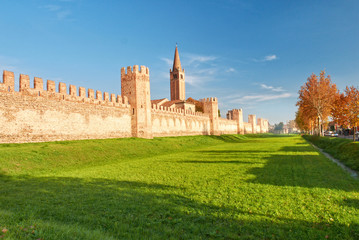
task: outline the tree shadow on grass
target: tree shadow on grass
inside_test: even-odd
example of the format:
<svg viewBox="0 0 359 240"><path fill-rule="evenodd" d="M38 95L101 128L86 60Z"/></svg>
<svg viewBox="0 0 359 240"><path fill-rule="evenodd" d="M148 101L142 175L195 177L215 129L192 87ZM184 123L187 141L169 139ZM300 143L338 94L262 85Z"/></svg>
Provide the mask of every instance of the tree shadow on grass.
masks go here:
<svg viewBox="0 0 359 240"><path fill-rule="evenodd" d="M194 152L199 152L201 153L217 155L231 154L235 153L233 154L252 153L259 153L257 154L266 153L272 153L275 151L271 151L255 150L199 150L201 151L196 151Z"/></svg>
<svg viewBox="0 0 359 240"><path fill-rule="evenodd" d="M359 209L359 199L354 199L348 198L350 199L346 199L343 201L343 205L351 207L358 209Z"/></svg>
<svg viewBox="0 0 359 240"><path fill-rule="evenodd" d="M208 164L252 164L256 163L256 162L250 161L231 160L227 161L220 161L212 160L214 161L202 160L204 161L198 160L187 160L185 161L176 161L179 163L191 163ZM257 162L258 163L263 163L261 162Z"/></svg>
<svg viewBox="0 0 359 240"><path fill-rule="evenodd" d="M117 181L105 179L97 179L83 180L78 178L34 177L25 176L15 177L0 175L0 213L4 213L0 218L0 225L9 230L5 237L16 239L146 239L234 239L242 238L247 239L259 239L281 238L291 239L312 238L322 238L328 234L335 237L343 233L353 238L359 236L359 225L353 224L350 228L336 223L332 226L326 228L325 223L316 223L269 216L258 213L249 213L239 209L215 206L198 202L186 197L179 195L174 187L165 185L131 181ZM323 228L312 228L319 224Z"/></svg>
<svg viewBox="0 0 359 240"><path fill-rule="evenodd" d="M286 134L277 134L266 133L262 134L246 134L245 136L249 138L281 138L292 137L296 135Z"/></svg>
<svg viewBox="0 0 359 240"><path fill-rule="evenodd" d="M242 135L222 135L218 136L212 135L207 135L211 138L222 141L228 143L240 143L244 141L245 141L245 139L247 138Z"/></svg>
<svg viewBox="0 0 359 240"><path fill-rule="evenodd" d="M219 163L226 161L241 162L241 159L248 161L248 159L253 159L253 161L255 161L261 158L263 154L266 154L273 153L273 151L267 151L245 150L196 150L192 152L197 155L195 156L197 157L192 160L195 161L202 162L207 160L212 163L211 159L218 162ZM185 162L187 161L182 161Z"/></svg>
<svg viewBox="0 0 359 240"><path fill-rule="evenodd" d="M280 149L280 151L287 152L315 152L315 150L313 150L313 147L307 144L303 145L289 146L285 146Z"/></svg>

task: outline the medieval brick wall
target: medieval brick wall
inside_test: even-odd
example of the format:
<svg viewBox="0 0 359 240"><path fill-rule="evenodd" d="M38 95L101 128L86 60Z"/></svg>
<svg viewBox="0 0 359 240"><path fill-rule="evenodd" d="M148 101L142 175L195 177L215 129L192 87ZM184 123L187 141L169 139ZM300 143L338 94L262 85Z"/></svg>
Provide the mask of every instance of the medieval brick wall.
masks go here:
<svg viewBox="0 0 359 240"><path fill-rule="evenodd" d="M210 119L208 115L200 113L199 112L195 113L181 109L173 109L169 108L157 107L155 104L152 109L152 132L154 137L173 136L198 135L210 135Z"/></svg>
<svg viewBox="0 0 359 240"><path fill-rule="evenodd" d="M218 102L217 98L202 99L204 113L180 109L166 108L151 105L150 94L149 71L147 67L134 65L133 69L129 66L126 73L124 67L121 71L122 96L108 93L71 85L67 88L66 83L59 83L57 91L55 82L48 79L45 90L43 79L35 77L32 85L29 76L20 73L19 86L19 91L15 91L15 81L14 72L4 71L2 83L0 80L0 143L32 142L89 139L136 137L150 138L155 137L170 136L235 134L268 132L268 121L264 119L256 119L255 115L249 115L247 123L243 121L243 114L241 109L234 109L228 112L227 119L218 117Z"/></svg>
<svg viewBox="0 0 359 240"><path fill-rule="evenodd" d="M238 125L236 120L230 120L222 118L219 118L218 130L220 134L237 134L238 132Z"/></svg>
<svg viewBox="0 0 359 240"><path fill-rule="evenodd" d="M25 75L21 75L20 80L20 93L8 88L7 72L4 77L4 83L0 83L0 143L19 142L32 142L51 141L68 140L131 137L131 111L130 106L126 103L127 99L113 94L103 93L96 91L96 99L93 90L88 89L88 96L84 95L85 88L80 88L80 96L77 95L75 86L70 85L70 94L67 94L65 83L59 83L59 92L55 92L55 84L52 80L47 82L47 90L42 89L42 79L35 78L35 88L30 88L29 77Z"/></svg>

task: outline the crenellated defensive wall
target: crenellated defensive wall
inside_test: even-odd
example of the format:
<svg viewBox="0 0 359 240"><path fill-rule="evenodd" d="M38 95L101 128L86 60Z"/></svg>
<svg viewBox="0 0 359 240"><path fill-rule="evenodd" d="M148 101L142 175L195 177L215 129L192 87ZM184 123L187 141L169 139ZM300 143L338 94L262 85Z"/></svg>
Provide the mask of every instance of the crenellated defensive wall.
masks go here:
<svg viewBox="0 0 359 240"><path fill-rule="evenodd" d="M150 93L149 68L136 66L121 69L121 95L70 85L60 82L57 89L54 81L47 80L45 90L43 79L36 77L31 81L29 75L19 74L19 91L15 91L15 77L13 72L3 71L3 79L0 83L0 143L10 143L31 142L111 138L135 137L150 138L164 136L209 135L254 133L268 132L268 121L260 118L256 119L255 115L249 115L248 123L243 122L242 109L235 109L228 112L227 119L218 117L218 102L217 98L202 99L204 112L194 112L177 108L168 108L151 104Z"/></svg>

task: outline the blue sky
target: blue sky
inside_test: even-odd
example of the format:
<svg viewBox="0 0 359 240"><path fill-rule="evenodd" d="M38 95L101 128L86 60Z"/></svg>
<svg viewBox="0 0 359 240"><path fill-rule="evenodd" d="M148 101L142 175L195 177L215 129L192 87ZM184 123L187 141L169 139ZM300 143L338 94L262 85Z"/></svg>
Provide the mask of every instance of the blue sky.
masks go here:
<svg viewBox="0 0 359 240"><path fill-rule="evenodd" d="M297 92L312 72L318 74L323 68L342 91L346 85L359 86L359 1L353 0L272 1L266 0L148 1L34 0L2 0L0 19L0 70L8 69L15 72L17 78L20 73L29 74L31 78L35 76L103 91L120 94L120 68L135 65L144 65L150 68L151 92L151 99L170 97L169 88L169 71L172 63L176 41L178 45L182 66L186 72L186 96L198 99L206 97L218 97L223 117L229 109L242 108L245 115L252 114L269 119L271 124L293 119L296 111Z"/></svg>

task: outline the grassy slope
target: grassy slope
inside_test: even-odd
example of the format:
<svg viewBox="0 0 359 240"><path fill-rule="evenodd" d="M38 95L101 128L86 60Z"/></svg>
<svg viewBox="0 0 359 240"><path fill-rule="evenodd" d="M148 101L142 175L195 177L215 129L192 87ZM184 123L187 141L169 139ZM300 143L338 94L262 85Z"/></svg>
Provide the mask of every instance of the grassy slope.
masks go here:
<svg viewBox="0 0 359 240"><path fill-rule="evenodd" d="M159 138L154 140L124 139L16 145L0 145L0 169L4 172L0 176L0 228L8 229L4 239L145 239L208 239L212 238L277 239L324 239L326 235L331 239L359 239L359 183L317 152L300 137L265 137L238 138L234 136L220 137L201 136L197 137Z"/></svg>
<svg viewBox="0 0 359 240"><path fill-rule="evenodd" d="M353 142L351 139L334 138L314 136L307 135L303 137L331 155L342 162L350 168L354 170L359 171L359 142Z"/></svg>

